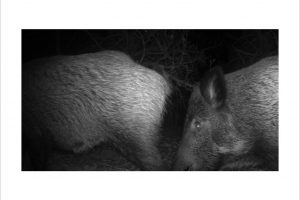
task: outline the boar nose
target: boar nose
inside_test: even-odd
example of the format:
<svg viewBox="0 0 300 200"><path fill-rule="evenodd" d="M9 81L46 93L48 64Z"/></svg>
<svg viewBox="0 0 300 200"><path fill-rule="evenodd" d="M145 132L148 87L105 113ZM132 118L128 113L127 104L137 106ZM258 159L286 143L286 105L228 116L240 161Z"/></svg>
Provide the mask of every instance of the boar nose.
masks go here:
<svg viewBox="0 0 300 200"><path fill-rule="evenodd" d="M182 145L177 154L177 159L173 169L176 171L190 171L195 170L195 158L190 150L189 146L185 145Z"/></svg>
<svg viewBox="0 0 300 200"><path fill-rule="evenodd" d="M193 163L189 161L185 160L178 160L175 165L174 167L174 171L192 171L194 170L193 165Z"/></svg>

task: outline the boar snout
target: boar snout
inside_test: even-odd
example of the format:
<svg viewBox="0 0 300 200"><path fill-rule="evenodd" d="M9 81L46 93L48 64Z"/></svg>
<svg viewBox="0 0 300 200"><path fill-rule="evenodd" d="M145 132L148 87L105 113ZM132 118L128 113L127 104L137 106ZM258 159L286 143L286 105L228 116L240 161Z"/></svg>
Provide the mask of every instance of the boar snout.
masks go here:
<svg viewBox="0 0 300 200"><path fill-rule="evenodd" d="M179 160L175 163L174 170L175 171L194 171L195 169L195 168L192 162L187 161L183 160Z"/></svg>

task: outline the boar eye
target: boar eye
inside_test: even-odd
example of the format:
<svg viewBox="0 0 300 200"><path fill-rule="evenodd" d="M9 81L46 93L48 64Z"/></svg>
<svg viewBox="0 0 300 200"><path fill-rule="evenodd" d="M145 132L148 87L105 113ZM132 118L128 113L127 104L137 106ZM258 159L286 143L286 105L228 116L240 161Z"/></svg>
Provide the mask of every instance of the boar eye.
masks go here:
<svg viewBox="0 0 300 200"><path fill-rule="evenodd" d="M195 121L194 124L195 128L200 129L201 127L201 122L197 121Z"/></svg>

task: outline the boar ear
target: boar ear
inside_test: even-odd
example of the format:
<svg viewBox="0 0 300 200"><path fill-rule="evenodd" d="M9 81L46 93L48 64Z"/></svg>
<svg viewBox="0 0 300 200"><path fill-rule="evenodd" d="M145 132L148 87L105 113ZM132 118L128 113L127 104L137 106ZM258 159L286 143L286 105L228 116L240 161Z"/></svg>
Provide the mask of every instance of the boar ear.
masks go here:
<svg viewBox="0 0 300 200"><path fill-rule="evenodd" d="M219 67L215 67L209 71L205 74L203 78L200 82L200 88L201 94L204 99L211 107L215 109L219 109L223 107L225 105L226 97L226 85L223 72L221 68Z"/></svg>

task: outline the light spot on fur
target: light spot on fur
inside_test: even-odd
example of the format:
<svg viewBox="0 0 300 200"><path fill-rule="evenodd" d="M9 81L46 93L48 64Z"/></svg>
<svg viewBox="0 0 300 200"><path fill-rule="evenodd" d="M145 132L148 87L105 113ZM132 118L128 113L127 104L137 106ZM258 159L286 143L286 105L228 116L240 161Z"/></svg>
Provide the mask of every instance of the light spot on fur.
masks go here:
<svg viewBox="0 0 300 200"><path fill-rule="evenodd" d="M218 147L218 149L219 153L224 154L228 153L232 153L234 154L243 152L245 145L245 141L241 140L240 140L236 142L235 142L233 146L231 147L224 146L220 147Z"/></svg>
<svg viewBox="0 0 300 200"><path fill-rule="evenodd" d="M214 85L216 77L213 77L213 78L209 85L208 89L209 97L210 99L214 99L215 97Z"/></svg>

